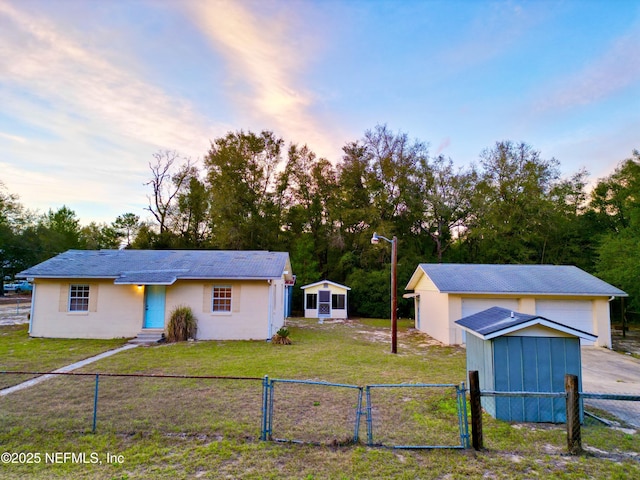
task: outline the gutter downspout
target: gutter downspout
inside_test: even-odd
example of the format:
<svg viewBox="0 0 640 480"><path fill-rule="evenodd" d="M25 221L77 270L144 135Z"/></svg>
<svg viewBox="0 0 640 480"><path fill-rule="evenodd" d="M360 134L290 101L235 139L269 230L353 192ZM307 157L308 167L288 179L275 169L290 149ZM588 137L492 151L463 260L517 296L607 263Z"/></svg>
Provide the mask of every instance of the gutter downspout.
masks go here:
<svg viewBox="0 0 640 480"><path fill-rule="evenodd" d="M267 341L270 341L272 336L272 325L273 321L272 314L272 287L273 289L272 281L270 278L267 282L269 286L268 291L268 330Z"/></svg>

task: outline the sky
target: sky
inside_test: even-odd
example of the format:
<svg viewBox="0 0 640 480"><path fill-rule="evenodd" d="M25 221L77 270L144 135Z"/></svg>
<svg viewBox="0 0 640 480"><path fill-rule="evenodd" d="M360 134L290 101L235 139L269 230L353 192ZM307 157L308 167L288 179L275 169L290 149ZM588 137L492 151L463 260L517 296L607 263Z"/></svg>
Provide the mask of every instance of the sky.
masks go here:
<svg viewBox="0 0 640 480"><path fill-rule="evenodd" d="M528 143L545 159L558 159L564 177L586 168L592 183L608 175L640 145L640 0L435 1L325 0L0 0L0 183L26 207L41 213L67 205L85 225L92 221L109 223L128 211L147 219L149 165L155 153L169 149L200 163L213 141L229 132L271 130L287 143L306 144L319 156L339 164L343 145L361 138L378 124L429 144L430 155L450 157L461 168L478 162L481 152L503 140Z"/></svg>

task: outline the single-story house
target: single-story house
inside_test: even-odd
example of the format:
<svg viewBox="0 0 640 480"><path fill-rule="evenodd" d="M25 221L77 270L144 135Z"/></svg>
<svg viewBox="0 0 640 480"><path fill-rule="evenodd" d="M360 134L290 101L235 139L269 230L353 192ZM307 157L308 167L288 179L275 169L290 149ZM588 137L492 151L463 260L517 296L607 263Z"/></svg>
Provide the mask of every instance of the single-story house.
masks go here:
<svg viewBox="0 0 640 480"><path fill-rule="evenodd" d="M415 327L447 345L466 343L464 332L454 321L496 306L511 310L544 317L579 330L592 333L597 336L595 341L581 339L583 345L593 344L611 349L611 338L609 301L615 297L627 297L626 293L574 266L542 265L485 265L463 264L429 264L423 263L416 268L406 287L414 292L403 296L414 298L415 312Z"/></svg>
<svg viewBox="0 0 640 480"><path fill-rule="evenodd" d="M127 338L145 334L163 332L175 306L190 306L197 320L197 339L237 340L242 339L269 339L284 324L289 282L293 279L288 253L258 251L165 250L70 250L19 273L34 283L29 331L32 337L81 338Z"/></svg>
<svg viewBox="0 0 640 480"><path fill-rule="evenodd" d="M492 307L456 321L467 333L466 355L467 371L478 371L481 390L512 392L565 392L565 375L569 374L578 376L578 387L582 392L580 339L594 342L595 336L537 315L524 314L499 307ZM566 399L542 397L485 397L481 399L484 409L495 418L507 421L566 423Z"/></svg>
<svg viewBox="0 0 640 480"><path fill-rule="evenodd" d="M347 310L347 293L351 288L328 280L323 280L318 282L312 283L301 287L304 293L304 304L305 318L317 318L322 319L327 318L346 319L348 315Z"/></svg>

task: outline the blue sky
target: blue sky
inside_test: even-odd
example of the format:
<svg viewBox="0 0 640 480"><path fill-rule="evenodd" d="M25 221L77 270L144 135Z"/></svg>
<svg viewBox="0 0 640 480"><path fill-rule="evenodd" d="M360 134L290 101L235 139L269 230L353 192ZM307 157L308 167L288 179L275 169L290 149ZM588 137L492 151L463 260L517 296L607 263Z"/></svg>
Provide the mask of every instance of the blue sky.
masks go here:
<svg viewBox="0 0 640 480"><path fill-rule="evenodd" d="M437 1L171 0L0 0L0 181L28 207L42 212L68 205L83 222L112 220L129 211L145 217L151 155L168 148L198 161L206 154L211 140L236 130L272 130L288 142L308 144L318 155L339 163L342 147L379 123L429 143L431 155L443 154L462 167L477 162L480 152L501 140L525 141L541 152L542 158L557 158L566 177L585 167L592 182L611 173L618 163L640 148L640 0Z"/></svg>

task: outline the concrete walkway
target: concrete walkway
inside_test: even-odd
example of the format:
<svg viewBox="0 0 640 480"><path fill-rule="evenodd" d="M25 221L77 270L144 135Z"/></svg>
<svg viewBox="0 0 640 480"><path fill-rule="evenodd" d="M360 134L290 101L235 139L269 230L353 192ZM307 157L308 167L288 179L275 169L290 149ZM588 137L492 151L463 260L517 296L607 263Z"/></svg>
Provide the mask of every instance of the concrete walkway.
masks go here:
<svg viewBox="0 0 640 480"><path fill-rule="evenodd" d="M592 393L624 394L635 395L640 395L640 360L627 355L621 354L601 347L581 347L582 363L582 391ZM619 401L588 399L584 403L608 411L627 423L640 429L640 402L632 401Z"/></svg>
<svg viewBox="0 0 640 480"><path fill-rule="evenodd" d="M583 391L588 392L640 395L640 361L634 357L598 347L581 347L582 361L582 375Z"/></svg>
<svg viewBox="0 0 640 480"><path fill-rule="evenodd" d="M133 344L127 344L116 349L107 351L95 356L83 360L63 367L53 371L52 374L46 374L32 379L11 387L0 390L0 397L31 387L56 376L55 373L63 373L70 372L102 359L132 348L135 348L139 345Z"/></svg>

